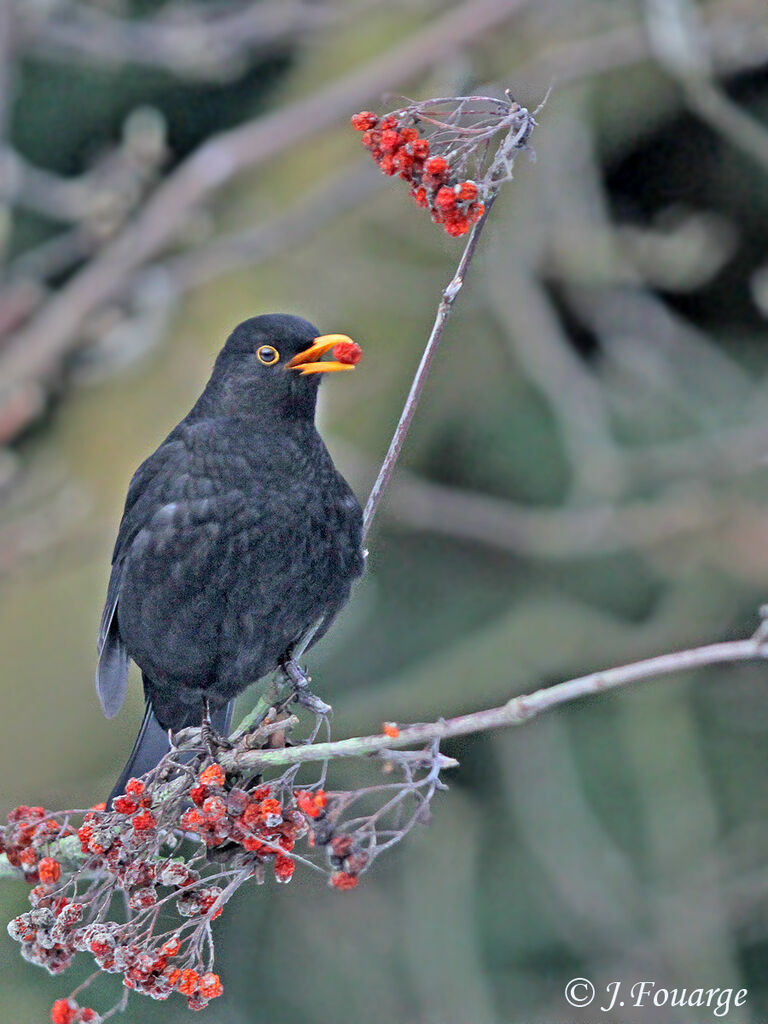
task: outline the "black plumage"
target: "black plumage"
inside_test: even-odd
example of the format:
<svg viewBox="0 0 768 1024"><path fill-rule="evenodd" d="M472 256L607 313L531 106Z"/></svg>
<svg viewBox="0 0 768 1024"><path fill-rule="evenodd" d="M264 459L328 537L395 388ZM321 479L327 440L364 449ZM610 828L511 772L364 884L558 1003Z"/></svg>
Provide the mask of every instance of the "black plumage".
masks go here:
<svg viewBox="0 0 768 1024"><path fill-rule="evenodd" d="M319 640L348 598L353 581L362 573L361 509L352 491L336 469L314 423L318 386L323 372L351 367L320 358L341 336L323 336L308 322L295 316L271 315L247 319L232 332L216 361L211 377L195 406L137 471L131 481L113 555L112 570L100 631L97 688L105 715L114 717L124 701L129 658L141 668L148 710L138 740L115 793L130 775L149 770L169 748L165 731L200 724L206 697L216 729L227 731L232 700L249 685L281 665L306 629L319 622L313 641Z"/></svg>

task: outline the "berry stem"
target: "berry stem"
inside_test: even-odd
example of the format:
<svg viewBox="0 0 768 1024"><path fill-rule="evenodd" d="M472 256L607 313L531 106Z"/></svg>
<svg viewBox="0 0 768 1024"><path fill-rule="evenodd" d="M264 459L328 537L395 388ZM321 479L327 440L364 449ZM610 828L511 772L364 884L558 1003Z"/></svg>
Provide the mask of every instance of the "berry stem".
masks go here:
<svg viewBox="0 0 768 1024"><path fill-rule="evenodd" d="M424 388L434 355L440 343L448 319L451 314L455 300L463 285L468 270L477 248L480 236L496 196L490 194L485 203L485 213L471 230L455 273L443 292L432 328L391 442L367 501L363 516L363 542L366 538L385 491L389 484L403 447Z"/></svg>

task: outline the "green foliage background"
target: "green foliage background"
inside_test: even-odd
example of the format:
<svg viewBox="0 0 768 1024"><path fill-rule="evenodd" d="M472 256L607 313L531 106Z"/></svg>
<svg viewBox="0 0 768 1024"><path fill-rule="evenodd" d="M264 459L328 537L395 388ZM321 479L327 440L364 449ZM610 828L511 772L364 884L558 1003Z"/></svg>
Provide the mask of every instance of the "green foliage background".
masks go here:
<svg viewBox="0 0 768 1024"><path fill-rule="evenodd" d="M383 719L414 721L476 709L592 669L751 631L768 587L768 482L754 434L768 428L766 321L755 296L768 222L768 173L688 112L673 79L648 60L594 75L586 72L557 80L534 137L536 163L522 159L500 200L447 334L408 444L405 467L418 477L504 502L518 528L470 542L444 526L441 500L422 513L401 489L384 510L371 539L370 570L334 631L310 657L316 687L334 704L336 736L376 730ZM561 993L569 978L585 975L597 985L651 979L662 987L748 987L748 1005L726 1019L758 1022L768 1016L768 785L768 695L764 665L709 670L582 702L516 730L445 745L462 764L434 805L434 820L381 861L356 892L338 895L299 871L291 885L243 891L216 925L224 997L205 1012L209 1022L476 1024L593 1021L607 1015L571 1009ZM141 713L138 684L117 722L103 721L93 692L94 646L113 538L130 473L193 402L229 329L247 315L284 309L357 338L366 352L356 374L323 385L323 433L361 497L385 449L459 244L439 235L395 182L257 268L227 275L186 295L174 310L162 345L118 375L71 392L20 447L27 466L54 466L88 498L88 512L60 541L21 561L0 582L0 787L3 805L84 806L104 797L129 748ZM435 10L373 4L333 30L257 65L232 83L205 86L127 67L115 73L30 61L21 68L13 119L14 142L31 160L65 174L81 170L138 103L162 109L176 157L213 131L287 103L429 22ZM566 0L510 25L407 87L420 98L499 80L534 107L544 92L536 65L578 35L588 40L633 17L635 5ZM240 180L212 209L217 231L274 216L319 180L360 158L354 134L341 125ZM42 1021L68 984L21 962L14 944L0 935L1 1016L14 1024ZM768 80L760 68L726 81L732 97L759 118L766 115ZM624 1008L610 1015L614 1021L705 1021L706 1012ZM187 1018L186 1007L132 1000L127 1020L173 1022ZM729 230L734 241L719 270L680 288ZM11 245L21 252L50 227L27 215L16 222ZM5 882L0 891L0 916L5 920L25 908L25 887ZM716 219L714 234L690 237L678 231L682 211ZM10 525L35 511L10 496L2 514ZM110 1006L116 982L108 978L91 1004Z"/></svg>

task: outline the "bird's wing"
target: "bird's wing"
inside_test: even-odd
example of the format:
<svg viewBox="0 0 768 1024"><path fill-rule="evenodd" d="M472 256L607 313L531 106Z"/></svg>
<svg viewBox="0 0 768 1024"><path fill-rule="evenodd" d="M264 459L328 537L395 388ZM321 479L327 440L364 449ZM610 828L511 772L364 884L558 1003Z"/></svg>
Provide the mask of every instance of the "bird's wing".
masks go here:
<svg viewBox="0 0 768 1024"><path fill-rule="evenodd" d="M212 670L217 657L220 625L245 585L254 601L269 611L268 592L260 599L261 572L272 563L263 538L262 516L266 514L264 506L249 507L245 495L233 487L206 498L176 498L161 505L135 537L124 558L119 617L140 663L190 681Z"/></svg>
<svg viewBox="0 0 768 1024"><path fill-rule="evenodd" d="M120 528L113 553L112 568L105 604L101 619L97 644L98 660L95 679L97 692L102 709L107 719L116 716L120 710L126 696L129 655L119 631L117 612L125 553L133 539L141 528L142 517L147 513L158 488L152 486L159 471L181 457L184 446L179 442L167 441L138 468L130 483Z"/></svg>
<svg viewBox="0 0 768 1024"><path fill-rule="evenodd" d="M113 566L117 565L122 559L140 530L145 526L152 516L168 499L168 486L180 487L183 483L188 465L188 452L182 440L171 435L160 447L141 464L134 474L129 485L125 505L112 556Z"/></svg>

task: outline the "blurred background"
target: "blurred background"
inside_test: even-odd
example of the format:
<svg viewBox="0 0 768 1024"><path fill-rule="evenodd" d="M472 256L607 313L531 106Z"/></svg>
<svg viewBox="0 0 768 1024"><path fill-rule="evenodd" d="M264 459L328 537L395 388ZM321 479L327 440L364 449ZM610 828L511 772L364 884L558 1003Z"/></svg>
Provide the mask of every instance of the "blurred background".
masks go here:
<svg viewBox="0 0 768 1024"><path fill-rule="evenodd" d="M427 387L398 477L371 535L369 571L339 623L309 659L318 692L334 703L336 736L379 730L382 719L412 721L478 709L577 674L694 644L749 635L768 589L768 16L763 0L258 0L3 0L0 9L0 778L3 812L21 802L73 808L103 799L131 747L142 709L137 678L120 719L104 721L94 694L95 640L115 534L130 474L195 401L227 332L244 316L289 311L362 342L366 357L353 377L325 382L320 420L331 450L362 499L384 453L444 286L462 249L409 203L404 183L380 176L347 123L355 110L392 108L384 93L424 97L506 89L532 109L552 90L532 139L536 161L523 156L496 206ZM225 995L205 1012L212 1022L471 1024L714 1020L712 1012L692 1009L573 1010L562 997L569 978L749 989L747 1004L727 1020L764 1022L768 1015L768 691L765 665L705 670L578 703L518 729L445 745L462 763L433 805L434 819L379 862L356 892L339 894L299 871L291 886L243 890L216 926ZM2 929L0 947L3 1019L16 1024L47 1020L51 1003L74 984L23 963ZM190 1013L182 1003L132 999L127 1020L179 1022ZM3 921L26 908L25 885L6 881L0 888ZM90 1006L111 1006L117 982L97 982Z"/></svg>

